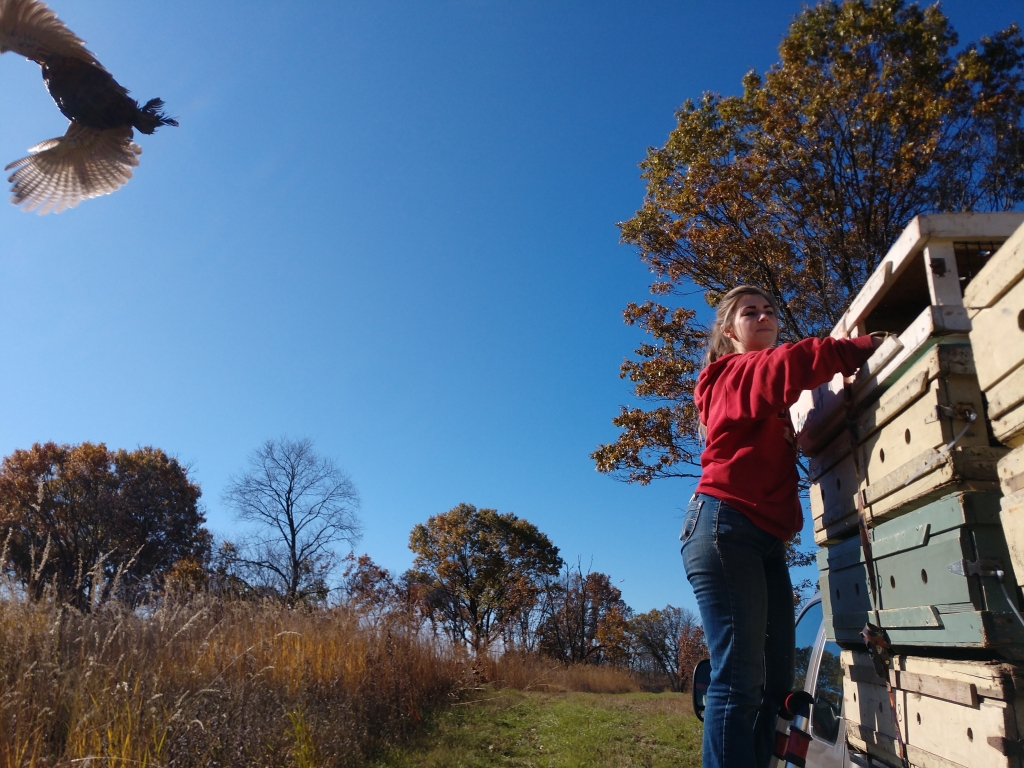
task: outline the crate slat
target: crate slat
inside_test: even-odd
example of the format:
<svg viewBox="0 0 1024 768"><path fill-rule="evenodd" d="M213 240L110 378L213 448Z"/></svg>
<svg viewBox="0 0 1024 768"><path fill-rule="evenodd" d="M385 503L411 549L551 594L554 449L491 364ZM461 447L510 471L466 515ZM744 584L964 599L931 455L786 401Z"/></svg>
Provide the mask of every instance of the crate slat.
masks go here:
<svg viewBox="0 0 1024 768"><path fill-rule="evenodd" d="M827 638L846 646L862 644L861 630L867 621L886 629L892 644L899 647L964 648L984 649L1011 658L1024 658L1024 627L1018 623L995 576L963 575L964 562L997 561L1013 584L1015 569L1003 535L999 493L956 493L870 530L877 583L877 611L872 610L867 568L859 536L818 551L819 579ZM961 563L960 574L949 569Z"/></svg>

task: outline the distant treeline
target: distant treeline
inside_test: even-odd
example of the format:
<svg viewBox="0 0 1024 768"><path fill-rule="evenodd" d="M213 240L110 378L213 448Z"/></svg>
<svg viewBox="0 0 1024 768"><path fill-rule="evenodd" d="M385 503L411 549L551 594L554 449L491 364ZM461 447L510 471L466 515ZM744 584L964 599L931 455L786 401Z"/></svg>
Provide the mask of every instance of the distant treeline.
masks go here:
<svg viewBox="0 0 1024 768"><path fill-rule="evenodd" d="M691 611L671 606L637 614L627 605L609 575L566 563L548 537L530 522L513 514L461 504L414 527L408 543L415 557L412 568L399 576L375 564L368 555L335 558L334 545L355 542L359 535L358 496L350 479L307 440L269 440L249 457L248 470L232 478L224 499L251 528L242 540L214 543L200 505L201 491L180 462L154 447L112 451L102 444L59 445L51 442L12 452L0 466L0 553L9 591L35 601L45 600L87 613L112 600L131 608L210 595L233 600L279 602L288 608L310 610L345 608L370 627L398 622L411 631L440 638L478 658L510 653L536 655L564 663L610 666L661 679L674 690L685 689L692 666L706 654L701 627Z"/></svg>

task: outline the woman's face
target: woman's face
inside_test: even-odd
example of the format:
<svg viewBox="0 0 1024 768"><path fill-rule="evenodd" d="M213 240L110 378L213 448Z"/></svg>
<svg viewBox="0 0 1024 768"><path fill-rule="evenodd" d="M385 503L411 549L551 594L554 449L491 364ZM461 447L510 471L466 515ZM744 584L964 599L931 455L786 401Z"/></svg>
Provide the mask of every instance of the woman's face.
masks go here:
<svg viewBox="0 0 1024 768"><path fill-rule="evenodd" d="M731 326L724 330L724 335L731 339L737 352L742 353L767 349L775 345L778 334L778 321L772 305L762 295L750 294L740 298L736 306Z"/></svg>

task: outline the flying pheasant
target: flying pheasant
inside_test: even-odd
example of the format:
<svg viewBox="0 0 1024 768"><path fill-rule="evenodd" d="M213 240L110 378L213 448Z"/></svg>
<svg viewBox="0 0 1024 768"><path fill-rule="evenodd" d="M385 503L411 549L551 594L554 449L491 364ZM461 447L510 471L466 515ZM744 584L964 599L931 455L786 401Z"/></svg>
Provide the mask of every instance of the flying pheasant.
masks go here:
<svg viewBox="0 0 1024 768"><path fill-rule="evenodd" d="M4 170L12 170L12 203L40 213L60 212L86 199L110 193L120 188L130 179L142 150L133 140L133 128L150 135L161 125L178 126L177 122L163 114L163 100L155 98L140 106L87 49L84 42L68 29L46 5L38 0L0 0L0 54L11 50L40 64L45 85L60 110L71 123L63 137L46 140L28 149L30 155L8 164Z"/></svg>

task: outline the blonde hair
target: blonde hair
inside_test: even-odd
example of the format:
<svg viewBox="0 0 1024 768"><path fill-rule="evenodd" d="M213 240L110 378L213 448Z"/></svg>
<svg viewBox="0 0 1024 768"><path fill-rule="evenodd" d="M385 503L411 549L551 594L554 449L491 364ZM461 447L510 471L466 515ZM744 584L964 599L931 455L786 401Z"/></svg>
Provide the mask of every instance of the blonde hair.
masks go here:
<svg viewBox="0 0 1024 768"><path fill-rule="evenodd" d="M778 305L775 299L761 288L748 285L740 285L729 291L720 301L716 310L716 318L710 329L708 342L704 359L705 368L722 356L736 352L732 339L725 335L725 331L731 328L739 301L742 297L750 295L757 295L762 297L771 305L777 317L779 313Z"/></svg>

